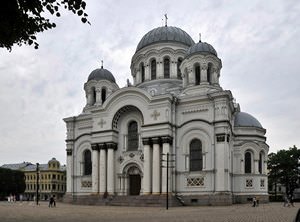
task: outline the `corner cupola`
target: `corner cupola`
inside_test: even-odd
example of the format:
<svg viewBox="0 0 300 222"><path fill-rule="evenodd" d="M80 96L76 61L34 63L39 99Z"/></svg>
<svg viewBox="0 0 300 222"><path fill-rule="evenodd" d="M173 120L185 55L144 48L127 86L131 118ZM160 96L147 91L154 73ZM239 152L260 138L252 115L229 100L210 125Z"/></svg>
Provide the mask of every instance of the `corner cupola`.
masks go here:
<svg viewBox="0 0 300 222"><path fill-rule="evenodd" d="M113 92L119 88L112 73L108 70L103 68L103 63L101 67L92 71L88 77L88 81L84 84L84 89L86 93L86 105L84 109L85 112L89 107L97 106L101 106L112 93Z"/></svg>

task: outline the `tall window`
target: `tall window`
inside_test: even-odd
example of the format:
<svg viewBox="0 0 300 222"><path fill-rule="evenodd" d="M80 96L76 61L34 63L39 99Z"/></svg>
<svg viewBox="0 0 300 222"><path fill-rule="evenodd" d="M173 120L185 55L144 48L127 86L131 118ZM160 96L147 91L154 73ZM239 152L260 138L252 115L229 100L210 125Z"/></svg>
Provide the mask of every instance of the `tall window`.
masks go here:
<svg viewBox="0 0 300 222"><path fill-rule="evenodd" d="M89 150L85 150L84 153L84 158L83 156L84 161L83 166L83 175L91 175L92 173L92 166L91 155L91 151Z"/></svg>
<svg viewBox="0 0 300 222"><path fill-rule="evenodd" d="M96 91L94 87L92 89L92 102L91 100L92 105L94 105L96 101Z"/></svg>
<svg viewBox="0 0 300 222"><path fill-rule="evenodd" d="M154 58L151 62L151 80L156 79L156 61Z"/></svg>
<svg viewBox="0 0 300 222"><path fill-rule="evenodd" d="M136 121L131 121L128 125L128 149L129 151L133 151L138 149L138 144L139 140L138 135L138 125Z"/></svg>
<svg viewBox="0 0 300 222"><path fill-rule="evenodd" d="M200 78L201 74L200 67L198 64L195 68L195 85L199 85L200 83Z"/></svg>
<svg viewBox="0 0 300 222"><path fill-rule="evenodd" d="M103 87L101 91L101 96L102 104L105 102L106 98L106 88Z"/></svg>
<svg viewBox="0 0 300 222"><path fill-rule="evenodd" d="M245 159L244 157L245 161L245 173L251 173L252 169L252 163L251 152L247 151L245 154Z"/></svg>
<svg viewBox="0 0 300 222"><path fill-rule="evenodd" d="M258 169L260 174L264 173L263 172L263 154L264 153L260 152L259 157L259 162Z"/></svg>
<svg viewBox="0 0 300 222"><path fill-rule="evenodd" d="M212 73L211 75L212 69L212 64L210 63L208 64L207 75L207 80L210 84L211 82L211 77Z"/></svg>
<svg viewBox="0 0 300 222"><path fill-rule="evenodd" d="M164 78L170 78L170 59L169 58L165 58L164 61Z"/></svg>
<svg viewBox="0 0 300 222"><path fill-rule="evenodd" d="M181 73L180 66L182 62L182 58L178 58L177 65L177 77L178 79L182 79L182 74Z"/></svg>
<svg viewBox="0 0 300 222"><path fill-rule="evenodd" d="M200 140L198 139L193 139L190 144L190 171L201 171L202 169L203 162L202 159L202 144Z"/></svg>
<svg viewBox="0 0 300 222"><path fill-rule="evenodd" d="M144 82L145 80L145 68L143 62L141 65L141 82Z"/></svg>

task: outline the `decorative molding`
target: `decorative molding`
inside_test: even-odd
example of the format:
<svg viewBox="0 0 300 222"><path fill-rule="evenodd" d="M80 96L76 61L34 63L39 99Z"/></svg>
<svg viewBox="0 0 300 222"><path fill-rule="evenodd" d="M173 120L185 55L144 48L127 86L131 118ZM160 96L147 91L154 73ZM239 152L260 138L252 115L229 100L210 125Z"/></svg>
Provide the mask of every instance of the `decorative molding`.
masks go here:
<svg viewBox="0 0 300 222"><path fill-rule="evenodd" d="M160 144L161 142L161 141L160 137L154 137L152 138L151 139L153 144Z"/></svg>
<svg viewBox="0 0 300 222"><path fill-rule="evenodd" d="M92 186L92 181L87 181L83 180L85 181L81 181L81 187L84 188L91 188Z"/></svg>
<svg viewBox="0 0 300 222"><path fill-rule="evenodd" d="M203 187L204 185L204 177L188 177L186 182L187 182L187 187Z"/></svg>
<svg viewBox="0 0 300 222"><path fill-rule="evenodd" d="M161 136L162 143L169 143L171 145L173 141L173 138L170 136L163 136L162 138Z"/></svg>
<svg viewBox="0 0 300 222"><path fill-rule="evenodd" d="M182 114L194 113L199 112L206 112L210 110L207 108L199 108L197 109L191 109L182 111Z"/></svg>

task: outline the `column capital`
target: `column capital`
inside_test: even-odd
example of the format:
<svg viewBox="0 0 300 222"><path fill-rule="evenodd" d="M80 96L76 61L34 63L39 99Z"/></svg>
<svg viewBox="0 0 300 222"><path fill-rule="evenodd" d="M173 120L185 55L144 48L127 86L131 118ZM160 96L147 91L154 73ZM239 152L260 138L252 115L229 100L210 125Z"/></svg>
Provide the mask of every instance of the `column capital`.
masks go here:
<svg viewBox="0 0 300 222"><path fill-rule="evenodd" d="M67 155L68 156L72 156L72 149L66 149Z"/></svg>
<svg viewBox="0 0 300 222"><path fill-rule="evenodd" d="M107 149L112 149L117 150L117 143L113 142L107 142L106 145Z"/></svg>
<svg viewBox="0 0 300 222"><path fill-rule="evenodd" d="M98 143L99 150L104 149L106 149L106 144L104 143Z"/></svg>
<svg viewBox="0 0 300 222"><path fill-rule="evenodd" d="M171 145L173 141L173 138L170 136L163 136L162 138L161 136L162 143L169 143Z"/></svg>
<svg viewBox="0 0 300 222"><path fill-rule="evenodd" d="M92 151L93 150L94 150L98 151L99 149L98 144L94 143L95 144L91 144Z"/></svg>
<svg viewBox="0 0 300 222"><path fill-rule="evenodd" d="M154 137L152 138L151 139L153 144L160 144L161 142L161 141L160 137Z"/></svg>
<svg viewBox="0 0 300 222"><path fill-rule="evenodd" d="M151 141L150 138L142 138L143 145L151 145Z"/></svg>

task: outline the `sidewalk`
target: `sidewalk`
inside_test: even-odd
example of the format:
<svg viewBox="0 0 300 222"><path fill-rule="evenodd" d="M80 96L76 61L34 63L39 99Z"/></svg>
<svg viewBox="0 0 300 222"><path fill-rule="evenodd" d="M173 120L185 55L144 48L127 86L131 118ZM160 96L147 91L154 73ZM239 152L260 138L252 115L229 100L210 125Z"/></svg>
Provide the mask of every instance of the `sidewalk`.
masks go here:
<svg viewBox="0 0 300 222"><path fill-rule="evenodd" d="M262 204L258 207L251 207L251 204L237 205L217 207L179 207L166 209L158 207L122 207L100 206L91 206L73 205L58 203L56 208L49 208L47 202L41 202L38 207L32 202L14 203L4 202L0 202L0 222L48 222L46 221L56 222L61 221L66 222L93 221L97 222L110 221L146 222L150 221L177 222L242 222L292 222L300 205L300 203L295 203L295 207L283 207L283 203L278 203Z"/></svg>

